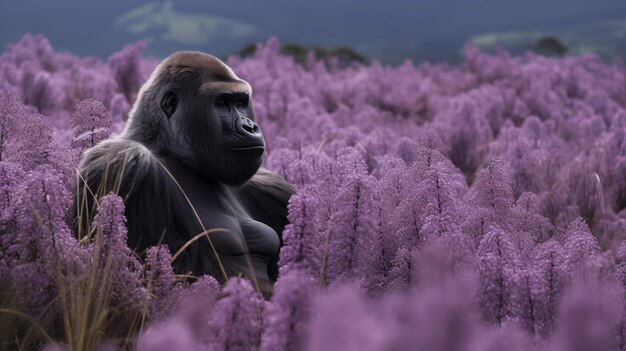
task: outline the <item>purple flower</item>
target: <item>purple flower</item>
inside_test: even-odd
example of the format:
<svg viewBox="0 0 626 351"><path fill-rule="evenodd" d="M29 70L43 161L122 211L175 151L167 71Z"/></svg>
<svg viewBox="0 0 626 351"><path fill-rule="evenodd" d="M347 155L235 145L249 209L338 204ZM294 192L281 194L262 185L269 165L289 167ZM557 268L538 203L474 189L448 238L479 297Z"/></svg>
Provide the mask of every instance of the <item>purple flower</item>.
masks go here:
<svg viewBox="0 0 626 351"><path fill-rule="evenodd" d="M115 53L109 57L107 64L112 69L114 76L119 88L124 95L129 103L133 103L136 97L137 92L147 77L142 68L142 52L146 46L141 42L130 45L126 45L122 51Z"/></svg>
<svg viewBox="0 0 626 351"><path fill-rule="evenodd" d="M320 182L330 178L331 166L331 161L328 156L312 147L304 147L297 146L294 148L281 148L274 152L272 152L268 158L267 167L277 172L285 178L285 179L299 188Z"/></svg>
<svg viewBox="0 0 626 351"><path fill-rule="evenodd" d="M11 209L13 202L17 200L15 191L20 182L24 179L24 172L18 164L2 161L0 164L0 223L7 224L3 222L11 215L9 209Z"/></svg>
<svg viewBox="0 0 626 351"><path fill-rule="evenodd" d="M450 185L447 175L439 170L435 169L426 173L425 178L419 185L420 191L425 199L424 204L423 225L421 229L423 235L430 239L436 239L446 235L451 235L460 232L459 223L462 217L459 215L455 190Z"/></svg>
<svg viewBox="0 0 626 351"><path fill-rule="evenodd" d="M6 263L10 268L10 278L21 297L25 310L38 318L58 292L59 277L65 272L73 268L81 259L77 243L65 221L66 215L71 199L69 193L62 183L59 173L47 166L40 166L29 173L16 187L11 197L13 201L5 213L5 223L11 223L2 234L3 255Z"/></svg>
<svg viewBox="0 0 626 351"><path fill-rule="evenodd" d="M70 207L71 199L70 194L61 181L59 173L47 166L40 166L28 174L15 191L12 213L15 217L16 225L16 232L12 233L13 239L9 247L9 251L16 256L19 261L30 262L41 259L51 265L57 256L63 263L69 261L75 240L72 236L65 221L67 211Z"/></svg>
<svg viewBox="0 0 626 351"><path fill-rule="evenodd" d="M71 142L72 147L82 150L93 147L99 142L105 139L110 135L112 122L103 104L93 99L88 99L80 102L76 106L76 110L72 115L72 123L74 131L74 136Z"/></svg>
<svg viewBox="0 0 626 351"><path fill-rule="evenodd" d="M536 300L536 310L537 328L540 335L545 336L550 334L554 331L557 321L557 310L570 278L570 273L567 266L566 256L561 245L556 242L551 240L539 246L535 249L536 253L532 264L536 269L536 279L531 280L531 292L535 290Z"/></svg>
<svg viewBox="0 0 626 351"><path fill-rule="evenodd" d="M436 121L437 128L444 137L444 143L450 145L448 156L452 162L466 174L471 174L479 167L488 150L485 146L493 139L493 133L488 122L484 117L483 107L469 94L465 95L459 95L447 101L441 108L441 113Z"/></svg>
<svg viewBox="0 0 626 351"><path fill-rule="evenodd" d="M178 298L177 293L180 291L176 285L177 281L171 265L171 260L172 256L167 245L162 245L149 248L146 252L146 256L144 268L145 279L148 290L152 296L152 303L151 305L153 318L157 318L165 316L169 314L178 302Z"/></svg>
<svg viewBox="0 0 626 351"><path fill-rule="evenodd" d="M406 169L404 164L393 167L386 172L377 183L380 202L380 217L381 231L386 235L391 235L396 233L403 225L403 220L397 213L401 208L401 204L403 200L410 197L405 195L408 191L405 179L407 175ZM394 246L394 240L386 240L385 245Z"/></svg>
<svg viewBox="0 0 626 351"><path fill-rule="evenodd" d="M520 195L517 200L513 209L514 223L513 227L515 231L529 234L535 243L540 243L544 242L550 238L554 229L553 226L548 219L541 215L537 198L533 193L525 192Z"/></svg>
<svg viewBox="0 0 626 351"><path fill-rule="evenodd" d="M321 254L320 249L321 241L318 233L315 228L315 215L318 205L312 188L306 188L301 190L291 198L288 206L289 212L288 218L290 223L285 228L283 232L283 237L284 245L281 249L279 262L280 266L280 273L283 274L293 270L300 270L312 277L319 276L321 265Z"/></svg>
<svg viewBox="0 0 626 351"><path fill-rule="evenodd" d="M473 184L469 191L465 194L464 198L467 214L464 219L462 225L465 231L478 243L483 239L491 225L495 225L510 232L512 223L511 219L512 215L513 199L508 179L502 170L500 161L493 161L484 168L479 171Z"/></svg>
<svg viewBox="0 0 626 351"><path fill-rule="evenodd" d="M389 240L390 234L385 228L383 220L383 212L384 206L381 202L374 213L375 217L374 220L376 224L376 230L367 251L367 257L366 262L367 264L364 284L364 288L372 295L380 295L387 291L390 287L390 281L393 281L392 274L392 269L394 266L393 260L397 249L393 240ZM406 266L400 263L400 270ZM402 273L399 273L395 276L402 276Z"/></svg>
<svg viewBox="0 0 626 351"><path fill-rule="evenodd" d="M522 351L535 350L536 347L527 335L521 331L514 328L505 326L505 327L481 330L475 334L467 350L478 351Z"/></svg>
<svg viewBox="0 0 626 351"><path fill-rule="evenodd" d="M263 331L263 316L265 304L260 294L254 291L248 280L237 278L231 278L222 291L222 298L216 303L208 321L207 330L210 345L214 350L235 351L248 351L259 350Z"/></svg>
<svg viewBox="0 0 626 351"><path fill-rule="evenodd" d="M19 125L19 118L21 114L20 108L22 106L14 92L7 88L0 85L0 161L6 160L7 156L10 151L8 149L17 137L17 129Z"/></svg>
<svg viewBox="0 0 626 351"><path fill-rule="evenodd" d="M385 289L391 291L405 291L414 284L416 266L414 262L417 249L412 250L407 247L400 247L395 253L394 257L391 261L389 270L385 279L386 284Z"/></svg>
<svg viewBox="0 0 626 351"><path fill-rule="evenodd" d="M580 267L600 253L599 246L597 241L587 226L581 219L577 219L572 221L565 232L565 242L564 246L567 257L567 264L570 269L575 269Z"/></svg>
<svg viewBox="0 0 626 351"><path fill-rule="evenodd" d="M53 128L49 121L43 115L37 114L31 115L24 115L17 132L18 135L14 142L15 144L15 154L9 160L19 163L26 170L31 170L40 165L51 162L53 135Z"/></svg>
<svg viewBox="0 0 626 351"><path fill-rule="evenodd" d="M115 194L108 194L100 199L91 227L94 231L93 246L94 259L98 262L98 272L105 283L104 287L111 289L107 294L112 304L136 313L140 311L148 299L148 293L142 283L141 276L141 265L134 253L128 246L126 242L127 236L126 219L124 215L124 207L123 200ZM131 317L133 313L127 313L126 316Z"/></svg>
<svg viewBox="0 0 626 351"><path fill-rule="evenodd" d="M463 233L458 232L446 235L429 242L419 253L419 255L415 255L412 280L417 281L417 286L421 287L434 284L439 284L451 280L455 280L467 275L471 272L476 272L480 258L475 255L473 242Z"/></svg>
<svg viewBox="0 0 626 351"><path fill-rule="evenodd" d="M174 319L165 321L157 325L149 327L139 338L137 342L137 351L162 351L175 350L186 351L203 350L205 348L198 344L189 328L186 324Z"/></svg>
<svg viewBox="0 0 626 351"><path fill-rule="evenodd" d="M494 222L503 226L508 222L510 212L513 205L513 199L509 181L503 171L501 162L495 161L490 163L483 169L478 172L475 182L466 196L468 204L481 207L490 213Z"/></svg>
<svg viewBox="0 0 626 351"><path fill-rule="evenodd" d="M410 294L391 295L380 303L370 301L379 322L376 330L384 331L386 335L386 345L373 350L408 350L412 349L425 350L465 350L479 324L471 305L472 298L474 291L466 276L460 275L458 279L425 286L417 292Z"/></svg>
<svg viewBox="0 0 626 351"><path fill-rule="evenodd" d="M622 316L624 309L624 302L623 289L615 279L607 279L597 280L577 280L563 297L559 310L559 323L553 341L555 350L581 351L602 350L612 350L621 349L618 343L623 342L623 337L616 338L615 332L616 328L622 328Z"/></svg>
<svg viewBox="0 0 626 351"><path fill-rule="evenodd" d="M173 316L177 322L185 325L193 333L194 339L202 341L207 341L209 334L206 329L207 318L211 311L213 311L220 294L220 286L216 279L208 275L200 277L189 287L185 289L181 289L180 296L177 302L176 311Z"/></svg>
<svg viewBox="0 0 626 351"><path fill-rule="evenodd" d="M353 286L341 286L319 296L312 308L315 312L310 323L308 342L305 350L316 351L316 350L341 351L364 350L384 350L391 336L389 332L391 326L380 319L374 311L368 300L364 298L359 289Z"/></svg>
<svg viewBox="0 0 626 351"><path fill-rule="evenodd" d="M477 252L480 259L479 272L479 286L477 296L477 304L485 321L501 324L508 318L514 317L518 314L519 306L516 297L518 288L517 276L521 266L518 252L506 233L497 227L493 227L482 240Z"/></svg>
<svg viewBox="0 0 626 351"><path fill-rule="evenodd" d="M116 124L120 124L127 119L128 112L130 111L130 105L123 94L114 94L110 102L110 107L109 112L112 121L116 122ZM122 128L116 128L121 129Z"/></svg>
<svg viewBox="0 0 626 351"><path fill-rule="evenodd" d="M366 267L366 260L365 253L375 235L377 222L374 221L377 210L375 188L375 183L370 177L353 174L346 177L334 201L327 236L329 250L325 252L327 265L323 268L325 273L323 280L331 282L342 277L362 276Z"/></svg>
<svg viewBox="0 0 626 351"><path fill-rule="evenodd" d="M302 350L307 341L308 323L313 313L312 301L317 283L304 272L294 269L281 276L275 286L275 292L265 314L265 329L260 350L267 351L279 350L290 351Z"/></svg>

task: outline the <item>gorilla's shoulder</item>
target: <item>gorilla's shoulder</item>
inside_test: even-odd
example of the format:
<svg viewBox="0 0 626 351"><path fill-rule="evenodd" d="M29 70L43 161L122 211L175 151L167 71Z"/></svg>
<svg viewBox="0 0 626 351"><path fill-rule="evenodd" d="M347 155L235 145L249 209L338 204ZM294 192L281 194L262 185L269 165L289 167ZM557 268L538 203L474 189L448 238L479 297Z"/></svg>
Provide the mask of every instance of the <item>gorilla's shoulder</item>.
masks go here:
<svg viewBox="0 0 626 351"><path fill-rule="evenodd" d="M279 236L281 247L283 244L282 232L288 221L288 203L291 196L295 193L295 189L282 177L263 168L260 168L253 177L237 190L237 194L241 202L251 217L270 226ZM277 263L278 255L276 255L268 265L268 276L274 282L278 276L278 267Z"/></svg>
<svg viewBox="0 0 626 351"><path fill-rule="evenodd" d="M86 151L79 166L79 171L82 177L96 177L113 175L144 174L158 167L158 160L150 150L140 143L134 141L121 139L110 139L102 142L90 149ZM123 171L123 174L118 173Z"/></svg>
<svg viewBox="0 0 626 351"><path fill-rule="evenodd" d="M286 182L284 178L261 167L251 179L238 189L238 196L252 217L267 224L271 227L280 235L287 222L287 205L290 197L296 192L292 185Z"/></svg>
<svg viewBox="0 0 626 351"><path fill-rule="evenodd" d="M129 246L140 251L151 245L163 242L175 249L183 245L176 240L179 236L172 235L164 239L160 236L167 232L190 233L197 230L194 226L193 217L184 212L185 203L170 176L161 164L157 156L140 143L123 139L109 139L88 150L84 155L78 169L77 201L79 214L87 211L85 215L79 215L78 225L86 229L97 210L98 199L106 194L115 193L124 199L126 218L133 218L127 222ZM180 235L183 244L187 239Z"/></svg>
<svg viewBox="0 0 626 351"><path fill-rule="evenodd" d="M86 151L78 168L78 194L88 198L87 202L91 204L100 197L112 192L124 198L128 213L129 208L142 202L149 203L160 200L165 201L172 200L165 195L171 193L172 182L160 163L156 155L143 145L134 141L122 139L109 139Z"/></svg>

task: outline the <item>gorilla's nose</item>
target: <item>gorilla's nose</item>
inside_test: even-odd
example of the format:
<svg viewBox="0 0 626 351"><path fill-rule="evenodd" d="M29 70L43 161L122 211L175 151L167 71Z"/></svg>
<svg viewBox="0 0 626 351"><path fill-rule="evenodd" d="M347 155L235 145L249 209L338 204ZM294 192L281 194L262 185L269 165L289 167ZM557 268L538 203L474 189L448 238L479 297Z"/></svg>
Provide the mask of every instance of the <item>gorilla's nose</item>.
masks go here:
<svg viewBox="0 0 626 351"><path fill-rule="evenodd" d="M261 133L260 129L255 122L248 118L244 117L238 120L236 124L237 132L241 133L241 134L250 136L255 137L260 137Z"/></svg>

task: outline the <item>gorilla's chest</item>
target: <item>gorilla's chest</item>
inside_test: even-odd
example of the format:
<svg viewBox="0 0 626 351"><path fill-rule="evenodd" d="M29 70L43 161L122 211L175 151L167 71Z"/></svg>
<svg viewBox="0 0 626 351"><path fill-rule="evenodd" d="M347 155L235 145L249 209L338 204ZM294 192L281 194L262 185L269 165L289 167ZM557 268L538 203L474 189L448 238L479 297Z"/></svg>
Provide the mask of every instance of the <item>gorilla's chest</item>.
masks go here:
<svg viewBox="0 0 626 351"><path fill-rule="evenodd" d="M201 205L198 212L204 226L208 230L213 229L210 235L211 241L220 255L231 256L245 255L249 253L259 255L269 260L277 254L279 247L279 240L278 236L274 230L265 224L257 221L244 214L236 213L229 211L216 211L214 205L207 201Z"/></svg>
<svg viewBox="0 0 626 351"><path fill-rule="evenodd" d="M216 184L205 181L176 162L165 159L165 163L172 174L189 200L197 217L202 223L197 231L207 230L212 243L220 256L244 256L251 253L257 258L268 261L277 254L279 247L279 238L275 231L265 224L251 218L245 211L229 187L222 184Z"/></svg>

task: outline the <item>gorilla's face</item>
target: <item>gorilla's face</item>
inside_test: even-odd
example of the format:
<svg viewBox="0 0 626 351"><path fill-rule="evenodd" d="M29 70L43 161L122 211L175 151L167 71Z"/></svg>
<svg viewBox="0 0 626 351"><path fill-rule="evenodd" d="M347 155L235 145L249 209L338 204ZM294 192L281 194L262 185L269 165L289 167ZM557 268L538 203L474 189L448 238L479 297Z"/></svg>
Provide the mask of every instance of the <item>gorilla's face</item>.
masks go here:
<svg viewBox="0 0 626 351"><path fill-rule="evenodd" d="M212 115L216 117L219 122L221 140L219 144L225 173L221 176L222 181L235 185L239 185L251 178L261 165L265 144L261 131L255 121L248 91L224 90L217 93L212 100Z"/></svg>
<svg viewBox="0 0 626 351"><path fill-rule="evenodd" d="M170 91L165 94L161 101L161 107L170 120L176 144L185 146L176 148L179 154L174 156L204 177L234 186L241 185L251 178L260 167L265 146L264 140L260 129L256 123L251 101L249 85L245 82L237 79L226 82L204 82L197 90L181 94Z"/></svg>

